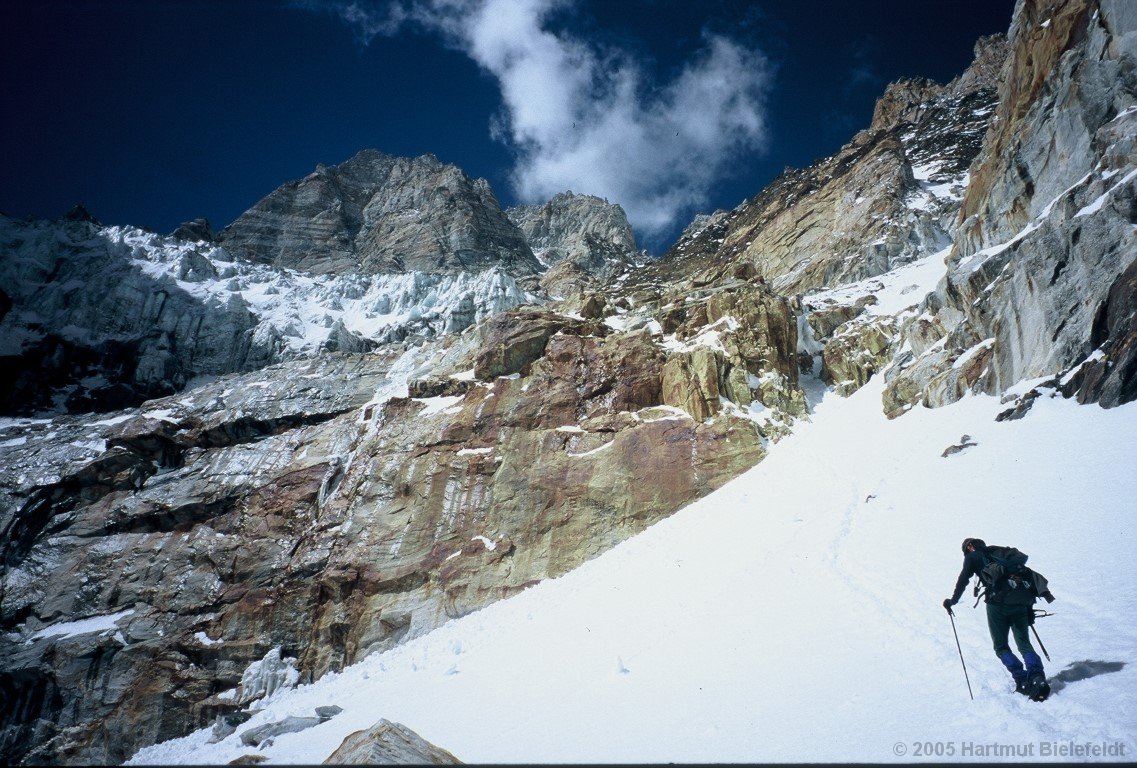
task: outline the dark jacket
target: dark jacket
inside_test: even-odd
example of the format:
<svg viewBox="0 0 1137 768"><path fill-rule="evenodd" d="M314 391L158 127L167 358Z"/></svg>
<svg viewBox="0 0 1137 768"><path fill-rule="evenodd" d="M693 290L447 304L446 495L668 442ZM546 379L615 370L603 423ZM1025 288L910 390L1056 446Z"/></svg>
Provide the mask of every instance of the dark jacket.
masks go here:
<svg viewBox="0 0 1137 768"><path fill-rule="evenodd" d="M958 602L971 578L979 574L985 564L985 558L981 551L977 550L965 554L964 559L963 567L958 578L951 600L953 604Z"/></svg>

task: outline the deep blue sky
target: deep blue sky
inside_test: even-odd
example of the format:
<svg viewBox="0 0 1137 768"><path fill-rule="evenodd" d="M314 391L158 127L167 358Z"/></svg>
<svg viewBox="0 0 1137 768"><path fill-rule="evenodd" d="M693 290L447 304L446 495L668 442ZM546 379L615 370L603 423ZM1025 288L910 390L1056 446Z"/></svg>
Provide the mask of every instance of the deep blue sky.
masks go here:
<svg viewBox="0 0 1137 768"><path fill-rule="evenodd" d="M318 162L338 164L365 146L400 156L431 153L489 181L505 206L517 202L509 180L516 149L490 136L491 117L502 109L498 83L462 52L446 47L437 35L410 29L363 44L356 31L335 16L279 2L196 1L0 0L0 78L4 116L0 123L0 211L15 216L53 217L82 202L104 223L141 225L166 233L185 220L205 215L219 229L284 181L308 174ZM906 75L948 81L968 64L976 37L1008 29L1014 0L875 0L863 2L632 0L581 0L556 17L563 30L634 54L651 74L666 81L702 45L701 30L708 29L760 50L774 66L766 103L767 146L736 159L729 174L710 188L707 209L732 206L757 192L786 166L802 166L837 149L870 120L874 101L887 82ZM691 217L687 215L646 244L659 253Z"/></svg>

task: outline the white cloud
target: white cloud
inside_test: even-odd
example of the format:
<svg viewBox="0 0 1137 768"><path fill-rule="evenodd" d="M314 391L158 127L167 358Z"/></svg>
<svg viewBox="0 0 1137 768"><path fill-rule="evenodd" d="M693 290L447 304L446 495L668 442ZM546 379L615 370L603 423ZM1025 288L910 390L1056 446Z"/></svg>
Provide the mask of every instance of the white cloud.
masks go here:
<svg viewBox="0 0 1137 768"><path fill-rule="evenodd" d="M348 25L353 28L360 41L366 46L377 36L389 36L397 33L402 26L409 20L406 7L400 3L391 3L382 11L366 0L289 0L288 5L305 10L319 12L329 12L340 17Z"/></svg>
<svg viewBox="0 0 1137 768"><path fill-rule="evenodd" d="M653 82L644 65L629 55L550 28L552 13L571 4L568 0L421 0L411 3L371 6L339 2L330 6L367 41L376 34L391 35L409 21L436 32L498 80L504 111L490 122L495 136L516 149L516 160L510 176L517 196L528 202L540 202L565 189L604 197L622 205L636 230L650 238L682 222L679 218L706 204L711 185L727 172L740 153L760 151L766 145L764 98L771 72L763 55L720 35L703 34L703 47L668 83Z"/></svg>

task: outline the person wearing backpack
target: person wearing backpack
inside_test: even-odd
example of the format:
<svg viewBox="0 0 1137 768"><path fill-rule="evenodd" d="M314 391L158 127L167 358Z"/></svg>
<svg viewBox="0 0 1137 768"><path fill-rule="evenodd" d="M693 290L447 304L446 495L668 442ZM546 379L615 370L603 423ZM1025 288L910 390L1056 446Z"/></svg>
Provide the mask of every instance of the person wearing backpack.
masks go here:
<svg viewBox="0 0 1137 768"><path fill-rule="evenodd" d="M1045 578L1025 566L1027 556L1012 547L987 546L982 539L968 538L963 541L964 563L951 598L944 599L943 606L950 614L952 605L957 604L971 578L978 575L985 590L984 596L989 630L996 654L1014 679L1016 691L1038 701L1045 700L1050 691L1041 659L1030 642L1029 629L1034 619L1033 603L1039 596L1051 603L1055 598L1050 592ZM1017 647L1023 657L1022 661L1011 651L1008 641L1008 633L1012 633Z"/></svg>

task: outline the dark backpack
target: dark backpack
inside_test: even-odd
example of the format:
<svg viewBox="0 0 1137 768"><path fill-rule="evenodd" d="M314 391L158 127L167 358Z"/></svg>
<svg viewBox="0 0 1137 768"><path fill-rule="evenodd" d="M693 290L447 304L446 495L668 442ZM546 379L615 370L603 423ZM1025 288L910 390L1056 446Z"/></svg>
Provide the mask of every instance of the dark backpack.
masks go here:
<svg viewBox="0 0 1137 768"><path fill-rule="evenodd" d="M1026 566L1029 556L1013 547L995 546L988 546L983 553L984 565L979 574L980 581L988 595L1016 594L1022 596L1038 597L1048 591L1048 583L1045 577Z"/></svg>

